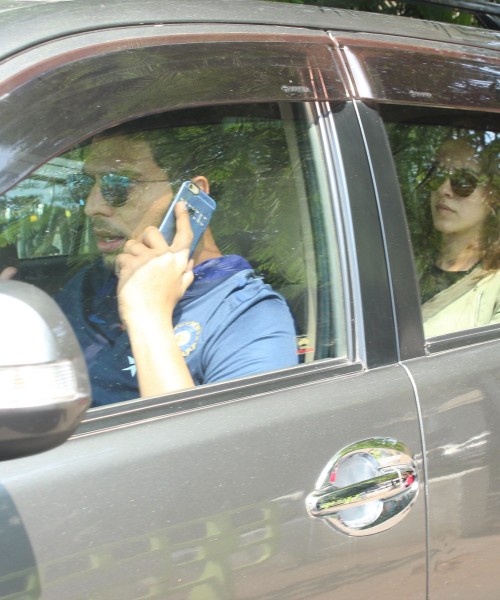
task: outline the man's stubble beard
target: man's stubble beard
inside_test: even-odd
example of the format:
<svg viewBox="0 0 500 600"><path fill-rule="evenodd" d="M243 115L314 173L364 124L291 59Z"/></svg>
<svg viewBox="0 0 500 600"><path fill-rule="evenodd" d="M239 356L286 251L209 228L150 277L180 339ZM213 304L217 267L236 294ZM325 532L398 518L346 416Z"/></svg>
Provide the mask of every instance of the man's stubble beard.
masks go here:
<svg viewBox="0 0 500 600"><path fill-rule="evenodd" d="M116 259L117 257L123 250L121 250L114 253L101 253L102 258L104 266L108 269L114 272L115 270Z"/></svg>

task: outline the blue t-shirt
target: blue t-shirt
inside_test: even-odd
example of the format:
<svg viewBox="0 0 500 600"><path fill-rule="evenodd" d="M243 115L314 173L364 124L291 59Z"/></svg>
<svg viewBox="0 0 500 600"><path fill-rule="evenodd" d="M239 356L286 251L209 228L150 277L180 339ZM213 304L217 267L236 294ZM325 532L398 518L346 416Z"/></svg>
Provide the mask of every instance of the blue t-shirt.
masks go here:
<svg viewBox="0 0 500 600"><path fill-rule="evenodd" d="M292 317L285 300L260 278L256 276L247 261L238 256L232 255L209 260L194 268L195 279L175 308L173 319L177 341L196 385L221 381L295 365L297 361L295 330ZM86 358L92 385L93 407L139 397L135 365L128 336L120 322L116 296L117 278L100 260L97 264L84 268L67 284L56 298L73 327Z"/></svg>

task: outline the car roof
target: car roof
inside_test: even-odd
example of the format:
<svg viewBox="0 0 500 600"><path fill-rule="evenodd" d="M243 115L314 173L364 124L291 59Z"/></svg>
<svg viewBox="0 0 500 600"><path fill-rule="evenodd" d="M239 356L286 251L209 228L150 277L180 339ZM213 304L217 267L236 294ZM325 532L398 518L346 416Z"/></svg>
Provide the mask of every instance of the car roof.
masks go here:
<svg viewBox="0 0 500 600"><path fill-rule="evenodd" d="M148 24L212 23L272 25L352 32L378 33L384 35L403 35L413 38L449 42L466 40L467 44L485 48L500 47L500 35L492 31L443 23L432 23L417 19L331 8L255 0L46 0L0 0L0 60L32 47L69 35L98 30Z"/></svg>

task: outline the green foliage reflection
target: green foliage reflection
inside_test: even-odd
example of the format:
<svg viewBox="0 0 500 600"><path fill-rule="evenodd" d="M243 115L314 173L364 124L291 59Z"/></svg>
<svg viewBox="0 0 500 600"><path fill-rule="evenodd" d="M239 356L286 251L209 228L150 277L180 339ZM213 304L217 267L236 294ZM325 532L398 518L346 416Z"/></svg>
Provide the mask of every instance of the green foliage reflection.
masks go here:
<svg viewBox="0 0 500 600"><path fill-rule="evenodd" d="M136 136L149 142L157 162L168 174L175 191L183 181L198 175L205 175L211 183L211 194L219 205L212 223L214 235L223 253L241 253L274 286L296 286L300 290L304 280L304 260L297 205L297 190L283 121L275 104L256 107L223 108L173 113L128 124L109 132ZM70 196L66 182L68 174L81 171L90 148L89 141L46 164L6 194L0 201L0 248L15 245L20 260L59 255L67 260L69 275L97 257L90 225L84 215L83 205L78 205Z"/></svg>
<svg viewBox="0 0 500 600"><path fill-rule="evenodd" d="M462 25L477 26L478 24L476 19L473 15L460 12L456 10L446 7L442 7L399 0L270 0L276 2L281 2L293 4L301 4L317 6L361 11L366 12L386 14L443 22L449 22Z"/></svg>

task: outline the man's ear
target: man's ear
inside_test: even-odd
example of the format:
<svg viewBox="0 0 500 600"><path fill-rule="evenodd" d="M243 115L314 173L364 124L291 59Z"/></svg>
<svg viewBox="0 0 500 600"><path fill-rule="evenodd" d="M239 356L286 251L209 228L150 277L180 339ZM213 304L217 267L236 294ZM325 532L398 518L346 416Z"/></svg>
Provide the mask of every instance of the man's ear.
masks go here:
<svg viewBox="0 0 500 600"><path fill-rule="evenodd" d="M201 189L206 193L209 194L210 192L210 186L208 180L205 176L196 176L190 180L194 183Z"/></svg>

